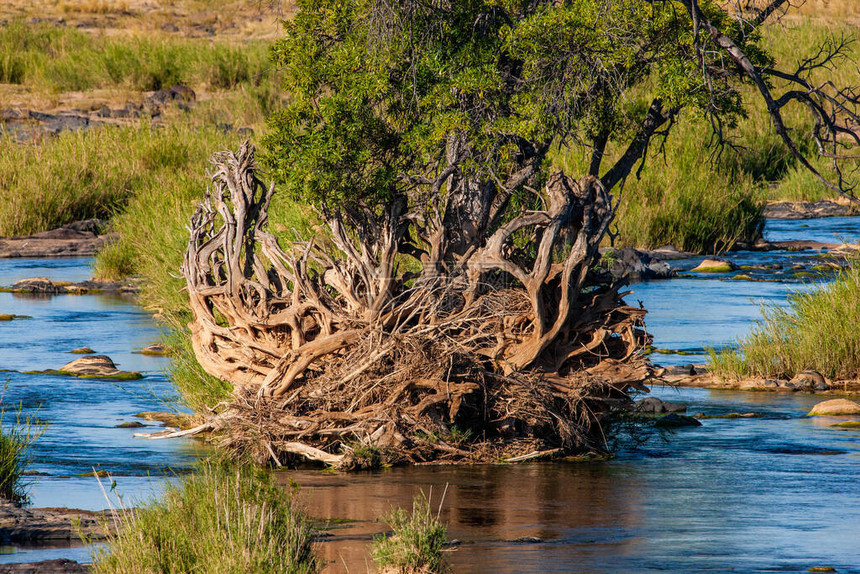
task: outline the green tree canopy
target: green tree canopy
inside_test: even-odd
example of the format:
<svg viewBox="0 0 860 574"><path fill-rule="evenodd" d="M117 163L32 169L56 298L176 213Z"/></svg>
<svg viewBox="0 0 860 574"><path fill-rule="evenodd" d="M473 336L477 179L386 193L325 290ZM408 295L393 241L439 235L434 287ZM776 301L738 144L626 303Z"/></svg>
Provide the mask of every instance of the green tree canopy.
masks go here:
<svg viewBox="0 0 860 574"><path fill-rule="evenodd" d="M656 130L685 107L692 107L721 124L731 125L743 111L738 85L746 77L721 53L698 45L691 14L680 2L648 2L641 0L581 0L562 2L511 0L424 1L350 0L339 2L300 0L295 18L285 24L285 36L273 49L293 101L272 119L272 132L266 140L268 160L292 197L323 206L381 206L454 165L460 177L489 182L508 191L538 171L550 145L588 146L593 152L590 174L601 176L610 189L626 176ZM760 68L772 63L756 43L759 37L710 0L698 4L703 14L718 27ZM609 140L632 144L631 153L617 166L603 166L602 156Z"/></svg>

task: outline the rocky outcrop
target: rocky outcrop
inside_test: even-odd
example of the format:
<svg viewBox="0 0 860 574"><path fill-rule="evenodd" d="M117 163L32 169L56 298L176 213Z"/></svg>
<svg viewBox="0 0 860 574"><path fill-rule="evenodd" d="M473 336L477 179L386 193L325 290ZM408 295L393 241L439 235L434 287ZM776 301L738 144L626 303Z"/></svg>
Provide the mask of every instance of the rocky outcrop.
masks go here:
<svg viewBox="0 0 860 574"><path fill-rule="evenodd" d="M847 416L860 414L860 404L846 399L833 399L816 404L808 414L808 416Z"/></svg>
<svg viewBox="0 0 860 574"><path fill-rule="evenodd" d="M57 370L52 369L40 371L26 371L25 374L61 375L72 376L89 379L121 379L130 380L143 378L140 372L126 371L119 370L111 359L105 355L88 355L70 362Z"/></svg>
<svg viewBox="0 0 860 574"><path fill-rule="evenodd" d="M142 377L141 373L119 370L111 359L105 355L92 355L79 358L65 365L58 370L59 374L70 375L81 378L110 378L137 379Z"/></svg>
<svg viewBox="0 0 860 574"><path fill-rule="evenodd" d="M647 397L634 403L633 412L644 414L656 414L673 413L686 412L686 406L681 404L667 402L655 397Z"/></svg>
<svg viewBox="0 0 860 574"><path fill-rule="evenodd" d="M820 391L826 391L830 389L830 385L822 374L814 370L807 370L799 373L787 383L799 391L813 392Z"/></svg>
<svg viewBox="0 0 860 574"><path fill-rule="evenodd" d="M140 289L132 282L114 282L86 281L78 282L54 281L47 278L36 277L21 280L8 287L0 289L7 292L42 295L75 294L117 293L135 293Z"/></svg>
<svg viewBox="0 0 860 574"><path fill-rule="evenodd" d="M156 344L150 345L141 349L140 353L144 355L151 356L166 356L169 354L169 350L164 344Z"/></svg>
<svg viewBox="0 0 860 574"><path fill-rule="evenodd" d="M856 215L860 213L858 206L850 203L827 200L821 200L814 202L783 202L767 205L763 213L764 217L776 219L788 219L792 220Z"/></svg>
<svg viewBox="0 0 860 574"><path fill-rule="evenodd" d="M600 269L607 271L613 280L626 280L632 282L647 280L671 278L675 275L669 264L653 256L648 252L629 247L619 249L611 248L601 250L601 260Z"/></svg>
<svg viewBox="0 0 860 574"><path fill-rule="evenodd" d="M17 544L58 544L64 542L81 541L74 524L79 521L81 533L93 540L102 540L108 535L103 526L107 518L104 512L94 512L83 510L63 508L23 508L9 502L0 502L0 540L4 545Z"/></svg>
<svg viewBox="0 0 860 574"><path fill-rule="evenodd" d="M67 559L54 559L36 562L20 563L12 563L0 565L0 574L81 574L91 572L91 566Z"/></svg>
<svg viewBox="0 0 860 574"><path fill-rule="evenodd" d="M72 224L60 228L31 235L0 238L0 258L92 256L109 242L116 238L111 234L100 235L101 227L99 220L89 220Z"/></svg>
<svg viewBox="0 0 860 574"><path fill-rule="evenodd" d="M686 387L751 391L780 392L831 393L860 393L860 380L851 380L829 381L816 371L804 371L790 380L753 377L743 379L725 378L694 368L695 373L681 372L673 372L668 369L658 370L659 376L668 384Z"/></svg>

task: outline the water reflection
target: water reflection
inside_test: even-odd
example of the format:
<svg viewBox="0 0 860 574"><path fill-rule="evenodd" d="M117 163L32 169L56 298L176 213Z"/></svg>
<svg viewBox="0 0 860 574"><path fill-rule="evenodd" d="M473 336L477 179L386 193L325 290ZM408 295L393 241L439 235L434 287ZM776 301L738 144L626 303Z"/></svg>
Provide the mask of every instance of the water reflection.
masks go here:
<svg viewBox="0 0 860 574"><path fill-rule="evenodd" d="M462 541L449 556L455 572L694 571L769 571L804 572L812 566L832 565L842 572L858 571L860 548L853 541L860 526L860 432L847 432L803 416L821 397L683 389L655 389L656 394L688 405L689 411L715 415L747 409L761 416L748 419L705 419L703 427L679 430L666 441L655 439L640 450L624 449L615 460L603 463L460 467L426 466L347 476L308 471L282 473L281 478L302 484L300 494L312 516L354 522L334 524L334 536L318 545L330 572L365 571L370 560L366 550L372 535L387 530L374 519L395 505L409 508L414 494L431 491L437 505L447 484L448 489L440 517L449 524L449 535Z"/></svg>

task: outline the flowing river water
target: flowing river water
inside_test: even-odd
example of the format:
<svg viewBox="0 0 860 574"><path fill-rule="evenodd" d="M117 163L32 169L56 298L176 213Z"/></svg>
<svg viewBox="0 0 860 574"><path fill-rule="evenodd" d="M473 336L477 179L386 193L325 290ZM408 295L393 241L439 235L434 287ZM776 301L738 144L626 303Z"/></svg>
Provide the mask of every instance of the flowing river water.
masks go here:
<svg viewBox="0 0 860 574"><path fill-rule="evenodd" d="M300 483L299 495L311 515L329 523L331 535L316 545L330 572L374 571L366 549L372 535L387 528L375 519L397 505L408 508L416 493L428 493L457 543L447 556L454 572L608 572L667 571L805 572L811 567L831 566L840 572L860 572L860 432L830 427L834 420L804 416L821 396L662 388L653 388L655 396L686 404L690 414L758 413L758 418L703 419L703 426L651 437L640 445L631 439L619 439L616 458L607 462L414 467L353 474L335 474L305 470L282 473L281 480ZM0 366L7 387L2 401L50 424L34 448L32 505L100 509L108 506L96 478L78 475L96 470L108 470L127 503L156 497L167 480L188 469L205 451L193 440L151 441L131 438L136 429L115 427L142 410L169 410L176 396L164 372L168 360L134 352L158 339L158 326L132 300L120 297L63 295L42 298L0 293L0 311L33 318L0 323ZM728 345L749 330L763 303L782 305L790 292L812 288L819 278L790 268L799 263L811 267L808 252L731 253L738 265L779 264L783 268L760 276L769 281L726 281L722 276L692 276L632 285L628 303L639 301L650 311L646 320L657 347L675 352L654 357L664 365L704 362L705 347ZM121 369L142 371L145 379L117 383L21 373L28 370L57 368L76 357L67 352L84 345L111 356ZM833 218L802 221L769 221L766 234L770 239L855 240L860 236L860 219ZM34 275L59 280L82 280L91 273L87 259L47 259L43 260L0 260L0 286ZM87 562L87 547L11 549L0 555L0 564L66 557ZM676 268L691 269L701 258L671 262Z"/></svg>

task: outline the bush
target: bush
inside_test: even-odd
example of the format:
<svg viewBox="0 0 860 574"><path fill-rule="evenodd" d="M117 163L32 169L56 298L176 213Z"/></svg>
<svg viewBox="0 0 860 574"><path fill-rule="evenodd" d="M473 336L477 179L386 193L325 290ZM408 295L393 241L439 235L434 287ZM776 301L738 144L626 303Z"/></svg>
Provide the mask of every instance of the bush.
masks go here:
<svg viewBox="0 0 860 574"><path fill-rule="evenodd" d="M320 569L312 548L312 530L305 516L296 506L290 493L273 481L270 475L245 468L233 469L207 464L199 472L182 478L178 484L169 486L162 499L119 514L119 530L109 537L107 547L95 549L93 572L100 573L154 572L269 573L315 573Z"/></svg>
<svg viewBox="0 0 860 574"><path fill-rule="evenodd" d="M809 293L796 293L789 297L789 307L767 306L762 308L763 317L746 337L739 342L740 351L729 349L711 352L712 371L726 378L761 377L787 379L804 370L813 369L832 379L841 380L860 378L860 337L856 328L860 321L860 267L854 266L841 273L835 281Z"/></svg>
<svg viewBox="0 0 860 574"><path fill-rule="evenodd" d="M432 512L428 499L423 494L415 497L411 515L401 508L394 509L382 518L393 530L392 535L379 537L373 542L371 553L381 572L404 574L441 572L445 570L442 552L446 539L446 528Z"/></svg>
<svg viewBox="0 0 860 574"><path fill-rule="evenodd" d="M0 398L0 424L2 428L0 432L0 498L20 505L26 503L28 499L28 484L22 480L25 471L31 460L31 453L30 448L35 440L44 432L45 426L34 422L28 417L22 418L20 408L16 411L14 423L6 425L9 412L2 405L2 398Z"/></svg>

